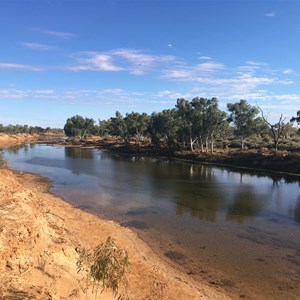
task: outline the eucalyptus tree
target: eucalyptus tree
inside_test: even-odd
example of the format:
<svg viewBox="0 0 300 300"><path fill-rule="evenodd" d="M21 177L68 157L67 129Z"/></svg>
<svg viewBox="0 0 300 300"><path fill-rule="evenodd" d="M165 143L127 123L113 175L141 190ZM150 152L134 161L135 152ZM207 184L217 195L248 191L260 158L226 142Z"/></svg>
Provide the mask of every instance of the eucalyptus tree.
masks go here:
<svg viewBox="0 0 300 300"><path fill-rule="evenodd" d="M219 109L218 104L218 100L214 97L210 99L197 97L192 100L191 104L194 109L192 116L193 124L193 132L197 135L200 145L202 153L204 150L204 140L206 152L208 152L209 144L211 152L215 151L214 150L214 142L216 134L218 134L226 122L226 118L227 114Z"/></svg>
<svg viewBox="0 0 300 300"><path fill-rule="evenodd" d="M279 146L283 141L286 135L287 127L285 123L285 119L287 119L283 117L283 114L280 115L278 122L277 122L273 124L269 122L267 117L264 113L261 108L259 108L261 112L262 118L269 128L270 133L273 140L274 148L277 153L277 151Z"/></svg>
<svg viewBox="0 0 300 300"><path fill-rule="evenodd" d="M141 113L135 112L130 112L132 113L127 113L125 118L124 119L125 124L128 137L132 137L136 138L139 146L141 142L145 137L146 137L150 119L149 115L145 113L139 114Z"/></svg>
<svg viewBox="0 0 300 300"><path fill-rule="evenodd" d="M194 126L195 124L195 116L194 109L191 103L183 98L179 98L181 99L177 99L176 109L179 128L178 133L181 139L183 146L183 148L188 140L191 152L192 151L194 150L193 146L196 141L197 141L197 137L195 134Z"/></svg>
<svg viewBox="0 0 300 300"><path fill-rule="evenodd" d="M257 120L257 116L259 112L258 108L249 104L246 100L239 100L241 101L233 104L231 103L227 103L227 107L230 113L228 120L229 122L234 124L234 134L241 139L240 140L242 151L244 148L246 138L255 133Z"/></svg>
<svg viewBox="0 0 300 300"><path fill-rule="evenodd" d="M127 136L127 130L126 126L125 121L122 115L119 111L116 111L115 116L110 118L111 127L110 128L110 134L114 136L118 136L122 138L124 140L126 140Z"/></svg>
<svg viewBox="0 0 300 300"><path fill-rule="evenodd" d="M292 117L290 121L291 122L295 122L296 121L299 126L300 124L300 110L297 111L297 116L296 117ZM300 132L300 129L299 130Z"/></svg>
<svg viewBox="0 0 300 300"><path fill-rule="evenodd" d="M89 118L84 118L79 115L77 115L67 119L66 123L64 126L64 131L66 135L66 136L71 137L79 138L80 139L85 138L88 134L93 134L94 130L94 125L95 121L93 119ZM33 131L37 130L38 132L40 128L32 128ZM31 131L31 126L29 130Z"/></svg>
<svg viewBox="0 0 300 300"><path fill-rule="evenodd" d="M194 128L196 132L201 149L202 153L204 150L204 141L206 141L206 147L207 145L208 140L207 121L207 117L206 113L207 105L207 99L205 98L201 98L195 97L191 102L191 104L194 109L194 115L193 113L195 123L194 124Z"/></svg>
<svg viewBox="0 0 300 300"><path fill-rule="evenodd" d="M111 132L112 123L111 120L102 120L98 119L98 132L101 137L109 135Z"/></svg>
<svg viewBox="0 0 300 300"><path fill-rule="evenodd" d="M152 113L150 120L150 124L149 129L152 141L154 144L159 145L161 141L167 144L169 148L173 148L175 146L177 139L179 126L178 125L177 114L176 109L166 109L161 112L157 113Z"/></svg>
<svg viewBox="0 0 300 300"><path fill-rule="evenodd" d="M213 154L214 148L214 142L215 136L222 128L226 120L227 115L226 112L222 111L218 108L218 102L217 98L207 99L206 119L207 121L207 130L210 142L210 149Z"/></svg>

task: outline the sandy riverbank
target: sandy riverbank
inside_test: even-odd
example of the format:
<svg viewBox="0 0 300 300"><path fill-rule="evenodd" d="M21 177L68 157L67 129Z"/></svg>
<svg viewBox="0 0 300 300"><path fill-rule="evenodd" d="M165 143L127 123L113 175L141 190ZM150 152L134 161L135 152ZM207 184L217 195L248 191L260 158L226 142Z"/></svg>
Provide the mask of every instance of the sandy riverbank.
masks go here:
<svg viewBox="0 0 300 300"><path fill-rule="evenodd" d="M167 262L160 258L142 241L131 230L111 221L103 220L96 216L76 208L60 198L48 193L48 181L32 174L14 172L8 169L0 169L0 299L84 299L85 278L83 274L77 272L76 263L78 259L78 255L75 249L79 247L89 249L95 248L98 244L103 243L109 236L114 237L118 246L128 251L130 266L127 272L128 286L120 288L120 293L126 293L130 299L227 299L221 288L217 289L194 281L187 275L173 268ZM109 290L102 294L100 299L115 299ZM94 299L93 295L89 294L88 299Z"/></svg>
<svg viewBox="0 0 300 300"><path fill-rule="evenodd" d="M12 135L4 133L0 133L0 148L2 148L15 145L32 142L37 140L39 136L36 134L32 135L28 134L22 134Z"/></svg>

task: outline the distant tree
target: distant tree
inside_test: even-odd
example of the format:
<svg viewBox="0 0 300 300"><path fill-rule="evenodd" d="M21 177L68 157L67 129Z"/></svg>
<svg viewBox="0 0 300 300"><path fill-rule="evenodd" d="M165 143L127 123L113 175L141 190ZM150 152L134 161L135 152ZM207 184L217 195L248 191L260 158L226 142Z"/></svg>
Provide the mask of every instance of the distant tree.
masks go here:
<svg viewBox="0 0 300 300"><path fill-rule="evenodd" d="M244 147L246 138L253 134L255 132L256 128L257 119L256 119L258 112L259 114L259 110L256 106L252 106L245 100L240 100L240 102L232 104L228 102L227 107L230 113L228 120L229 122L234 124L234 134L240 138L241 148L244 151Z"/></svg>
<svg viewBox="0 0 300 300"><path fill-rule="evenodd" d="M260 107L259 109L260 111L263 119L268 126L270 131L271 136L273 140L273 146L275 150L276 151L277 151L279 146L283 141L286 135L286 132L288 128L284 122L286 118L283 118L283 114L281 114L277 123L273 124L271 124L268 120L267 116L264 113Z"/></svg>
<svg viewBox="0 0 300 300"><path fill-rule="evenodd" d="M66 136L71 137L79 138L80 139L84 138L88 135L93 133L95 129L94 126L95 121L92 119L88 118L84 118L81 116L77 115L67 119L66 123L64 126L64 131L66 135Z"/></svg>
<svg viewBox="0 0 300 300"><path fill-rule="evenodd" d="M183 147L185 147L185 144L188 142L191 152L192 150L193 152L194 148L193 146L197 139L197 136L195 136L193 128L194 122L194 111L193 107L189 101L183 98L179 98L181 99L177 99L176 109L177 115L177 119L179 127L178 133L182 142Z"/></svg>
<svg viewBox="0 0 300 300"><path fill-rule="evenodd" d="M149 130L153 144L160 145L160 142L166 143L169 148L174 148L177 139L179 126L178 125L177 114L175 109L166 109L161 112L152 114L150 119L150 123Z"/></svg>
<svg viewBox="0 0 300 300"><path fill-rule="evenodd" d="M138 145L140 145L141 141L146 137L150 119L148 115L145 113L139 114L141 113L135 112L131 112L133 113L128 113L124 119L126 128L126 131L128 135L128 137L133 137L137 139Z"/></svg>
<svg viewBox="0 0 300 300"><path fill-rule="evenodd" d="M28 130L30 134L39 134L44 133L45 129L39 126L30 126Z"/></svg>
<svg viewBox="0 0 300 300"><path fill-rule="evenodd" d="M98 120L99 123L98 128L98 132L100 136L106 136L110 134L111 130L112 123L111 125L111 120Z"/></svg>
<svg viewBox="0 0 300 300"><path fill-rule="evenodd" d="M218 106L218 102L217 98L207 99L206 121L207 123L207 131L210 142L210 150L212 154L214 150L214 143L215 135L216 135L222 130L224 126L225 120L227 116L226 112L219 110Z"/></svg>
<svg viewBox="0 0 300 300"><path fill-rule="evenodd" d="M299 126L300 124L300 110L297 111L297 116L296 117L292 117L290 121L291 122L295 122L296 121ZM300 127L299 130L300 132Z"/></svg>
<svg viewBox="0 0 300 300"><path fill-rule="evenodd" d="M110 118L111 127L110 130L110 134L114 136L118 136L125 140L126 140L127 135L127 131L125 121L122 115L119 111L116 111L115 116Z"/></svg>

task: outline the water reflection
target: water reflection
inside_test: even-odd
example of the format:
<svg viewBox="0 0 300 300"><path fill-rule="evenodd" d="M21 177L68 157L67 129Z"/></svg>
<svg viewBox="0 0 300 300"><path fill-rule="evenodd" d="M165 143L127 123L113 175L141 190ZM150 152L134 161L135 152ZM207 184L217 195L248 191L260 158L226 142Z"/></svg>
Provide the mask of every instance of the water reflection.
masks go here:
<svg viewBox="0 0 300 300"><path fill-rule="evenodd" d="M300 197L299 197L296 203L293 213L294 214L294 218L295 222L296 222L300 223Z"/></svg>
<svg viewBox="0 0 300 300"><path fill-rule="evenodd" d="M203 166L199 166L196 168L193 166L186 166L186 174L190 174L190 180L192 180L193 186L184 182L179 182L173 187L176 191L177 200L176 215L182 216L187 213L194 217L198 217L199 219L208 221L215 222L217 217L217 213L219 209L223 204L225 199L222 196L222 192L217 184L215 176L214 169Z"/></svg>
<svg viewBox="0 0 300 300"><path fill-rule="evenodd" d="M92 149L87 149L76 147L65 147L64 149L65 153L65 157L70 157L76 159L93 159L95 158L94 153L95 155L95 151Z"/></svg>
<svg viewBox="0 0 300 300"><path fill-rule="evenodd" d="M246 186L236 191L235 195L233 197L233 204L229 205L227 210L226 221L232 221L232 220L236 221L240 224L243 224L246 220L250 220L254 217L258 215L265 205L265 199L262 199L256 195L254 189L250 186Z"/></svg>
<svg viewBox="0 0 300 300"><path fill-rule="evenodd" d="M124 156L106 151L69 147L57 147L31 144L9 148L5 152L5 156L11 164L17 165L18 158L23 168L28 171L39 172L47 176L52 175L60 182L59 189L62 193L72 193L68 189L72 188L76 198L93 199L94 206L101 204L103 208L113 208L116 213L125 214L129 211L144 210L151 206L156 212L164 207L179 217L188 216L211 222L217 222L219 214L223 215L224 221L232 221L242 224L248 221L254 221L256 216L263 216L268 219L279 220L288 219L299 223L300 208L299 181L295 184L297 178L289 177L285 178L280 174L269 174L265 176L261 173L247 172L243 170L239 172L222 168L216 168L199 164L184 163L173 160L135 156ZM290 184L289 189L286 184Z"/></svg>

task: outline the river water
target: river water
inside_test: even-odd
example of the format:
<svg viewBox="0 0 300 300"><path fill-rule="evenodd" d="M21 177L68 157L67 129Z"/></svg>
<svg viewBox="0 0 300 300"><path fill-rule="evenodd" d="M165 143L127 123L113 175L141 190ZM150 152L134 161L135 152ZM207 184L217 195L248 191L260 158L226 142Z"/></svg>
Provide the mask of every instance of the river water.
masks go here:
<svg viewBox="0 0 300 300"><path fill-rule="evenodd" d="M123 225L131 228L152 247L155 252L177 268L189 274L192 280L204 281L215 288L224 291L234 299L300 299L300 197L299 178L295 177L283 178L277 174L250 173L229 169L148 157L123 156L103 150L71 148L41 144L32 144L5 150L4 156L12 169L33 172L50 178L52 186L51 191L77 206L106 218L115 220Z"/></svg>

